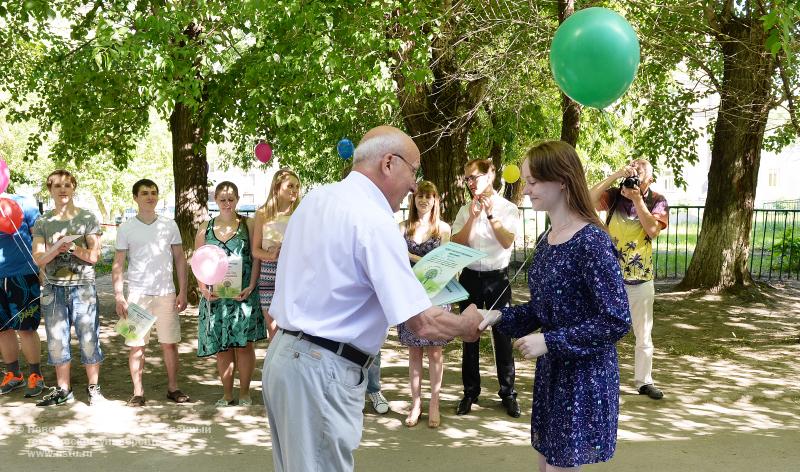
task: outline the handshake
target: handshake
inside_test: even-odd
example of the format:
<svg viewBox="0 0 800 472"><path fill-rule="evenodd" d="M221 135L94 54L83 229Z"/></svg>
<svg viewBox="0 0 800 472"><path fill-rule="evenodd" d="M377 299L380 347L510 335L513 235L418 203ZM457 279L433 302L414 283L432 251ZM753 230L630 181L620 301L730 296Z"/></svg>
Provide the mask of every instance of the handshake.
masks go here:
<svg viewBox="0 0 800 472"><path fill-rule="evenodd" d="M487 328L496 324L500 320L501 316L501 312L498 310L492 310L478 309L478 311L483 318L483 321L479 325L479 330L483 331Z"/></svg>
<svg viewBox="0 0 800 472"><path fill-rule="evenodd" d="M538 357L548 352L543 333L539 332L535 332L518 339L513 344L514 347L521 351L526 359L530 359ZM475 305L470 305L465 312L465 314L472 309L478 312L482 318L477 328L477 335L476 340L479 339L480 335L485 329L498 323L501 318L501 312L497 310L476 309Z"/></svg>

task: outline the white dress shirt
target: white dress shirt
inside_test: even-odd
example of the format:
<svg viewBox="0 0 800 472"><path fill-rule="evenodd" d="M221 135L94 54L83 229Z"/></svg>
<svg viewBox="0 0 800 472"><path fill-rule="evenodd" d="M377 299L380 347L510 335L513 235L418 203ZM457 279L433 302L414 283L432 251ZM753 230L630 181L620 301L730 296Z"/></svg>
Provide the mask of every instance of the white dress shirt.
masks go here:
<svg viewBox="0 0 800 472"><path fill-rule="evenodd" d="M369 354L377 354L387 335L389 327L401 323L432 306L423 287L414 275L409 265L406 244L396 225L390 205L379 189L363 174L355 171L342 181L313 190L303 199L289 221L278 262L275 294L269 311L280 328L299 331L340 342L346 342Z"/></svg>
<svg viewBox="0 0 800 472"><path fill-rule="evenodd" d="M468 246L486 253L487 257L467 265L469 269L477 271L492 271L506 268L509 263L513 249L513 244L508 248L503 248L497 239L485 212L481 212L473 223L471 233L468 240ZM495 192L491 197L492 205L492 215L494 220L498 220L506 231L515 234L517 229L519 214L517 206L505 199ZM470 202L460 208L452 227L452 235L462 231L469 217Z"/></svg>

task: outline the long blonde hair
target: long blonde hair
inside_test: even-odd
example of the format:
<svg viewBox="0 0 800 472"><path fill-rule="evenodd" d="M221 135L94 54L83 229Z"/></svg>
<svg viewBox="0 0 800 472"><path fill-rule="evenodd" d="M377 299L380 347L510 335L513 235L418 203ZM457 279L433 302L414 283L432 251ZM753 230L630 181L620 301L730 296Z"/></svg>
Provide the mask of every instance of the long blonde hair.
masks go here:
<svg viewBox="0 0 800 472"><path fill-rule="evenodd" d="M568 143L561 141L547 141L530 148L526 154L529 169L531 176L538 180L546 182L563 182L565 189L565 196L567 207L585 221L594 225L607 232L606 227L599 218L592 205L583 167L575 149Z"/></svg>
<svg viewBox="0 0 800 472"><path fill-rule="evenodd" d="M406 221L406 237L412 238L420 222L420 218L416 206L415 200L418 195L433 196L434 200L433 207L429 213L429 223L431 227L431 237L440 237L440 196L436 187L431 181L421 181L418 185L416 191L412 194L411 199L408 218Z"/></svg>
<svg viewBox="0 0 800 472"><path fill-rule="evenodd" d="M273 177L268 196L264 204L259 209L259 211L264 213L264 222L275 220L278 210L277 194L283 182L291 178L295 178L300 185L300 180L296 173L288 169L279 169ZM293 213L296 209L300 202L299 196L291 205L289 214Z"/></svg>

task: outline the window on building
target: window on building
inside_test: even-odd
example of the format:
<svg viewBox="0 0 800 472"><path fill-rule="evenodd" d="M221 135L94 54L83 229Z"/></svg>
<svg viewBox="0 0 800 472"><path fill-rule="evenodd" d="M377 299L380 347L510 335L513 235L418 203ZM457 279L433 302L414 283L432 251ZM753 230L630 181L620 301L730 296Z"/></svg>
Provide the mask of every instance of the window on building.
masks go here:
<svg viewBox="0 0 800 472"><path fill-rule="evenodd" d="M666 170L663 175L659 176L659 179L665 191L675 191L674 175L671 170Z"/></svg>
<svg viewBox="0 0 800 472"><path fill-rule="evenodd" d="M777 187L778 185L778 170L776 169L771 169L769 170L768 179L768 186L771 187Z"/></svg>

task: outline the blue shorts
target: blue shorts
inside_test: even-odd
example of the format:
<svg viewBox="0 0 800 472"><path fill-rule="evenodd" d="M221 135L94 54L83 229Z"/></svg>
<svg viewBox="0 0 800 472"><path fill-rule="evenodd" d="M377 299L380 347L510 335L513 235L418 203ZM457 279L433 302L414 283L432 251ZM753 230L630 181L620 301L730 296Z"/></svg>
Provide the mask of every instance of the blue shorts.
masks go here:
<svg viewBox="0 0 800 472"><path fill-rule="evenodd" d="M52 365L62 365L71 361L70 342L71 329L74 325L76 337L79 343L82 363L86 365L96 364L102 361L104 357L100 348L99 335L99 307L97 301L96 288L94 284L87 285L67 286L45 285L42 289L42 300L41 304L47 337L48 355L48 362Z"/></svg>
<svg viewBox="0 0 800 472"><path fill-rule="evenodd" d="M22 275L9 277L0 279L0 331L12 330L33 331L37 330L40 324L41 317L40 304L40 286L37 274Z"/></svg>

